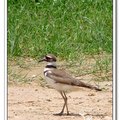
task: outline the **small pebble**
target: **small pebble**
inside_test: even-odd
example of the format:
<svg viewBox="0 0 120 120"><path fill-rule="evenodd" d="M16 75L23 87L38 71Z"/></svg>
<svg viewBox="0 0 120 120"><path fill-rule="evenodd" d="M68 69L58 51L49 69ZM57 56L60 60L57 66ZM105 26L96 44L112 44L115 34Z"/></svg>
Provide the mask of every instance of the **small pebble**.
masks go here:
<svg viewBox="0 0 120 120"><path fill-rule="evenodd" d="M45 100L50 102L52 100L49 99L47 99Z"/></svg>
<svg viewBox="0 0 120 120"><path fill-rule="evenodd" d="M89 93L88 96L95 96L95 94L93 93Z"/></svg>

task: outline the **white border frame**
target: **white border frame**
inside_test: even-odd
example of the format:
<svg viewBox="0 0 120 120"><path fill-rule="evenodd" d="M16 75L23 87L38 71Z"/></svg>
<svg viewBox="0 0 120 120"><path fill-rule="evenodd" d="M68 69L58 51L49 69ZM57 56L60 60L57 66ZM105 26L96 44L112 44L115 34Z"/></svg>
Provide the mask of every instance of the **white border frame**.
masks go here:
<svg viewBox="0 0 120 120"><path fill-rule="evenodd" d="M117 76L116 71L116 66L117 68L116 63L116 57L117 49L116 48L117 38L116 34L117 36L116 27L117 27L116 24L117 26L116 20L117 22L116 18L117 14L117 7L116 9L117 5L117 0L113 0L113 66L112 64L113 68L112 71L113 69L113 83L112 81L113 85L113 92L112 96L113 100L112 116L113 120L116 120L117 118L117 109L116 108L117 104L116 106L117 99L116 98L117 88L116 83L117 85L117 80L116 77L117 79L116 74Z"/></svg>
<svg viewBox="0 0 120 120"><path fill-rule="evenodd" d="M4 48L4 58L5 56L4 60L4 64L5 68L4 68L5 70L4 73L5 71L4 76L5 76L4 79L4 102L5 100L4 105L5 103L4 108L4 112L5 110L4 116L4 120L8 120L8 95L7 97L8 93L7 79L7 0L4 0L4 15L5 13L4 18L4 33L5 31L4 36L4 45L5 43Z"/></svg>
<svg viewBox="0 0 120 120"><path fill-rule="evenodd" d="M116 75L117 79L117 83L116 81L117 87L116 85L117 89L117 93L116 94L117 98L116 103L113 104L117 104L117 109L116 107L117 111L116 109L117 113L116 112L117 115L117 119L120 120L120 103L119 105L120 101L120 0L117 0L116 6L117 8L115 9L117 9L116 13L117 11L117 15L116 22L117 20L116 27L116 34L117 40L116 44L117 54L116 52L117 56L116 59L117 63L116 61L117 66L116 64L117 68L116 67L117 71L117 77Z"/></svg>
<svg viewBox="0 0 120 120"><path fill-rule="evenodd" d="M0 60L0 119L3 120L7 120L7 0L0 0L0 57L1 55Z"/></svg>
<svg viewBox="0 0 120 120"><path fill-rule="evenodd" d="M4 1L2 1L4 0L0 1L0 19L1 17L0 22L0 27L1 25L0 32L0 57L1 55L0 62L0 118L2 118L3 120L4 116Z"/></svg>
<svg viewBox="0 0 120 120"><path fill-rule="evenodd" d="M7 106L7 0L0 0L0 26L1 24L0 31L0 56L1 54L0 62L0 119L2 120L6 120L8 119L7 113L8 115ZM120 119L120 114L117 114L120 109L119 110L120 106L118 103L120 100L119 94L117 97L117 91L120 91L120 82L116 80L116 78L120 78L120 75L119 70L120 66L119 62L120 60L116 59L117 56L120 57L120 42L119 42L120 40L116 41L116 40L120 38L120 33L116 33L120 31L120 12L117 11L120 11L120 0L113 0L113 120ZM118 74L116 73L118 70ZM118 99L115 98L118 97ZM118 29L117 27L118 25ZM117 52L118 50L119 52ZM116 104L117 102L117 106Z"/></svg>

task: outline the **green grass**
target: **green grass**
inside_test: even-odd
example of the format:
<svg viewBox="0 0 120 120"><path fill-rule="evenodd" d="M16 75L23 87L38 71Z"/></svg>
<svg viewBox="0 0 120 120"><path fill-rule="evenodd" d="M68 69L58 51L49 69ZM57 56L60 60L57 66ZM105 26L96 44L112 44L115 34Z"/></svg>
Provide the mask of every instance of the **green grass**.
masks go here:
<svg viewBox="0 0 120 120"><path fill-rule="evenodd" d="M99 54L101 51L111 55L112 51L112 0L55 0L38 0L38 2L33 0L8 0L8 56L11 57L20 56L25 57L23 56L30 57L38 57L44 55L48 53L52 53L64 59L73 59L71 58L78 59L80 54L91 55Z"/></svg>

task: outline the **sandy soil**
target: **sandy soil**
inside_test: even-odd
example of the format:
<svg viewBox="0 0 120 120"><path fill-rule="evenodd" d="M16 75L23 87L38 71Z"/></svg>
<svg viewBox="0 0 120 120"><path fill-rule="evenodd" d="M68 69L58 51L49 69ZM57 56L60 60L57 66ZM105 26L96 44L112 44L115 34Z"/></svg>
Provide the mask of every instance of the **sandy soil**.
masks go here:
<svg viewBox="0 0 120 120"><path fill-rule="evenodd" d="M68 102L69 110L71 114L70 116L65 115L61 116L56 116L52 114L59 112L60 112L61 108L62 110L63 100L58 92L52 89L46 87L42 87L27 85L25 86L10 86L8 89L8 119L11 120L48 120L46 119L55 120L81 120L112 120L112 94L111 90L98 92L92 90L86 89L82 89L79 91L67 94L68 98Z"/></svg>

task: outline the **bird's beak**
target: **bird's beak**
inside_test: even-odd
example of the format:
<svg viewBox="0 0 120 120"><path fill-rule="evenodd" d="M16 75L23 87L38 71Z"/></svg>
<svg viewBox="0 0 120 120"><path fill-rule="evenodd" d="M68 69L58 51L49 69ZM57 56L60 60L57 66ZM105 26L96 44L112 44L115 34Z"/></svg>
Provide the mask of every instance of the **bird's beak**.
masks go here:
<svg viewBox="0 0 120 120"><path fill-rule="evenodd" d="M37 62L41 62L46 61L46 59L45 57L41 59Z"/></svg>

